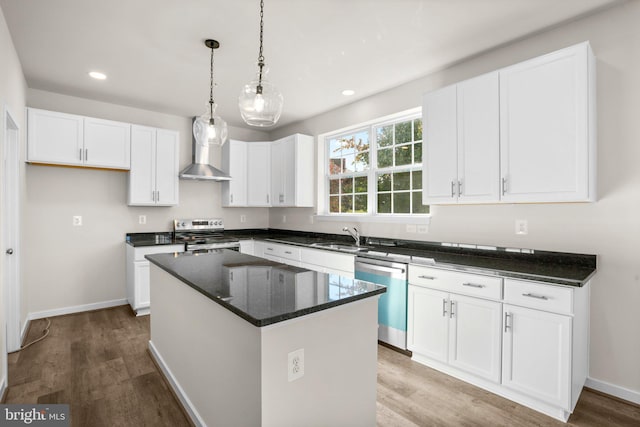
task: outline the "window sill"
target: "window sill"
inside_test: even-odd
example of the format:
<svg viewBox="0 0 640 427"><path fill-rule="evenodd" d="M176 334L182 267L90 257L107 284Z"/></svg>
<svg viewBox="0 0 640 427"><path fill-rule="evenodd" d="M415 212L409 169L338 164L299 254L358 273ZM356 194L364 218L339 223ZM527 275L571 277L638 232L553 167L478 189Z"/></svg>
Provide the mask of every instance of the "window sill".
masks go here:
<svg viewBox="0 0 640 427"><path fill-rule="evenodd" d="M362 223L390 223L413 224L421 224L430 225L431 215L427 214L419 216L411 215L368 215L346 214L319 214L314 216L315 221L340 222L346 222L344 221Z"/></svg>

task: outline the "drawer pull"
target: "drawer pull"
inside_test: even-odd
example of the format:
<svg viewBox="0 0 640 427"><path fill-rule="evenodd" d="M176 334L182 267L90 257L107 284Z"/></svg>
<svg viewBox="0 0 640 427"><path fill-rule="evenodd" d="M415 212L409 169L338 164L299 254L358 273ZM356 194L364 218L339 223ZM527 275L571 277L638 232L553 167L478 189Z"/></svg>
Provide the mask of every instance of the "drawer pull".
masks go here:
<svg viewBox="0 0 640 427"><path fill-rule="evenodd" d="M285 251L285 254L287 254L291 255L293 253L290 251Z"/></svg>
<svg viewBox="0 0 640 427"><path fill-rule="evenodd" d="M467 282L462 284L464 286L476 288L484 288L485 286L486 285L471 283Z"/></svg>
<svg viewBox="0 0 640 427"><path fill-rule="evenodd" d="M450 309L449 318L453 318L454 316L454 307L455 303L454 301L450 301Z"/></svg>
<svg viewBox="0 0 640 427"><path fill-rule="evenodd" d="M505 312L504 321L504 331L506 334L507 330L511 327L508 324L508 320L511 315L507 312Z"/></svg>
<svg viewBox="0 0 640 427"><path fill-rule="evenodd" d="M273 248L269 247L265 248L269 251L273 251Z"/></svg>
<svg viewBox="0 0 640 427"><path fill-rule="evenodd" d="M543 295L538 295L530 293L523 293L522 296L527 297L543 300L548 300L549 298Z"/></svg>
<svg viewBox="0 0 640 427"><path fill-rule="evenodd" d="M436 277L424 275L419 275L418 278L423 279L431 280L435 280L436 278Z"/></svg>
<svg viewBox="0 0 640 427"><path fill-rule="evenodd" d="M446 317L447 313L446 306L447 300L445 299L443 299L443 307L442 305L443 311L443 317Z"/></svg>

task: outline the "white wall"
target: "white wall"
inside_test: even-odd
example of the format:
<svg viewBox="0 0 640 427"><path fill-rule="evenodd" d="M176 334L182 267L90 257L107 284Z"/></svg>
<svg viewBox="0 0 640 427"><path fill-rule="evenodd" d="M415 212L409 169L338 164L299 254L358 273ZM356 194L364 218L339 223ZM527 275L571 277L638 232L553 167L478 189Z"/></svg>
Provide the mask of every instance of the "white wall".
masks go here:
<svg viewBox="0 0 640 427"><path fill-rule="evenodd" d="M2 115L0 130L0 153L4 153L4 109L5 107L16 121L20 129L21 146L24 146L25 115L24 114L26 83L24 79L22 69L9 33L3 13L0 8L0 111ZM2 273L4 269L4 256L0 256L0 394L7 380L6 361L6 326L4 300L4 286ZM0 164L0 180L2 176L2 169L4 165ZM24 168L20 169L21 176L24 176ZM2 182L0 182L0 194L3 187ZM2 229L0 217L0 233ZM6 248L1 248L2 253ZM2 242L2 238L0 234L0 242ZM0 209L0 216L3 210Z"/></svg>
<svg viewBox="0 0 640 427"><path fill-rule="evenodd" d="M181 180L179 184L180 199L177 207L127 207L127 172L45 166L27 165L23 239L24 257L23 291L29 298L28 309L31 313L125 298L125 254L124 239L127 232L171 231L174 218L209 217L222 217L227 219L226 228L239 228L239 214L247 215L247 222L241 226L260 228L268 227L268 211L264 208L230 210L221 208L220 183L199 181ZM178 130L180 134L180 169L191 163L191 119L37 90L29 89L27 93L27 106L32 107ZM238 128L230 128L230 137L247 140L264 140L267 134ZM212 150L211 164L220 167L220 150ZM81 215L83 220L81 228L72 226L73 215ZM147 215L147 223L139 226L137 217L142 214Z"/></svg>
<svg viewBox="0 0 640 427"><path fill-rule="evenodd" d="M590 378L628 389L627 398L640 402L640 271L640 149L640 128L637 123L640 110L640 2L630 2L483 54L445 70L308 120L278 130L270 135L275 138L297 132L315 135L418 106L424 92L586 40L590 41L597 57L598 139L598 202L587 204L491 205L475 206L432 206L433 218L427 234L407 234L405 224L360 224L363 234L421 240L477 243L594 254L598 255L598 272L592 283L591 306ZM319 222L310 226L311 209L271 209L270 227L339 233L343 225L358 225L339 222ZM529 223L529 235L515 236L514 219L526 219ZM286 225L281 222L283 214L287 217Z"/></svg>

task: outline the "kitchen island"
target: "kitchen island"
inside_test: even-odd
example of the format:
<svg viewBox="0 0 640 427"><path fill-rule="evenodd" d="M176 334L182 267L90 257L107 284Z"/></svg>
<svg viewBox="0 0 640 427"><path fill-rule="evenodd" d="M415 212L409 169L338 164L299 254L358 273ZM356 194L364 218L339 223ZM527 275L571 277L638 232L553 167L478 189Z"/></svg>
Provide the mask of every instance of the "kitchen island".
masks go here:
<svg viewBox="0 0 640 427"><path fill-rule="evenodd" d="M161 254L146 256L151 263L151 295L152 303L150 352L194 423L198 425L221 426L320 426L335 425L370 426L376 423L377 322L377 298L386 288L375 284L280 264L228 250L221 250L204 254Z"/></svg>

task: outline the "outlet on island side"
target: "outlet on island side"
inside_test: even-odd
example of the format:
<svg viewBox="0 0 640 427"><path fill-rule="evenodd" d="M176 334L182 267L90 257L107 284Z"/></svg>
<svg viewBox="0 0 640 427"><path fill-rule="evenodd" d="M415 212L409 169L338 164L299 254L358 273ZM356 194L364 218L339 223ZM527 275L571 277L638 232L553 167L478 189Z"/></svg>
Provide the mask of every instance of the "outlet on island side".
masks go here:
<svg viewBox="0 0 640 427"><path fill-rule="evenodd" d="M304 376L304 349L299 349L292 352L288 353L288 381L291 382L296 380Z"/></svg>
<svg viewBox="0 0 640 427"><path fill-rule="evenodd" d="M529 221L520 219L515 221L515 234L518 235L527 235L528 233L528 222Z"/></svg>
<svg viewBox="0 0 640 427"><path fill-rule="evenodd" d="M73 226L82 226L82 216L73 216Z"/></svg>

